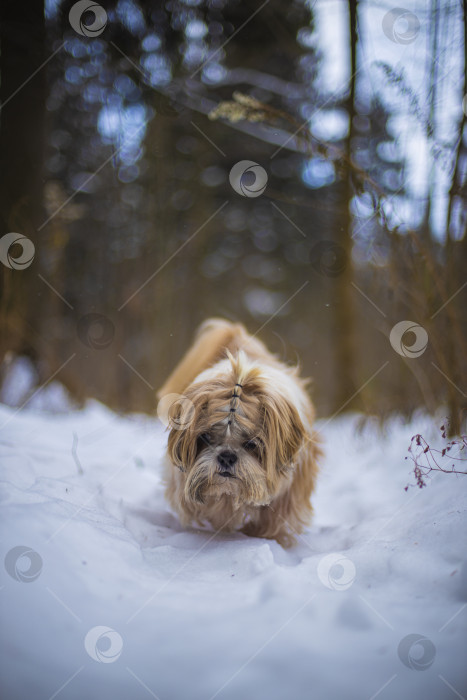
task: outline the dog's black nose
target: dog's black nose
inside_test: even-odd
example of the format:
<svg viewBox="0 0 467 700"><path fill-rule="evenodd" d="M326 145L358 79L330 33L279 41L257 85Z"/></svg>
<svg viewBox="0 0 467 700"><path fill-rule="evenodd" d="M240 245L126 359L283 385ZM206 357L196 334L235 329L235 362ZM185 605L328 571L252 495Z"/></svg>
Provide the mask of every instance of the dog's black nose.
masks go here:
<svg viewBox="0 0 467 700"><path fill-rule="evenodd" d="M223 451L218 455L217 460L222 470L231 471L237 461L237 456L234 452L226 450L227 451Z"/></svg>

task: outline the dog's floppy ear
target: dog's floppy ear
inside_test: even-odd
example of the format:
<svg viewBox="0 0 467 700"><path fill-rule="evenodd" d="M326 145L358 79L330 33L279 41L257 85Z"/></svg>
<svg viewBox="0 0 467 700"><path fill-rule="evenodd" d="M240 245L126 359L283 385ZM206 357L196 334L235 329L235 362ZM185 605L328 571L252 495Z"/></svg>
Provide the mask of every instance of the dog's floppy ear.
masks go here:
<svg viewBox="0 0 467 700"><path fill-rule="evenodd" d="M305 437L305 429L295 406L278 391L271 392L263 393L261 398L263 418L263 427L265 442L268 446L267 463L268 478L272 479L285 467L291 464Z"/></svg>
<svg viewBox="0 0 467 700"><path fill-rule="evenodd" d="M173 463L183 471L189 469L195 462L198 451L197 439L199 434L208 430L210 425L209 421L210 417L207 408L213 388L212 383L205 382L187 388L184 395L168 394L166 398L173 401L166 408L166 417L169 431L168 444L168 451ZM221 411L218 416L219 420L226 415Z"/></svg>
<svg viewBox="0 0 467 700"><path fill-rule="evenodd" d="M168 439L168 451L173 463L183 470L191 466L196 457L196 431L203 405L201 397L188 389L184 395L168 394L161 398L161 402L167 399L167 403L165 407L167 426L170 431Z"/></svg>
<svg viewBox="0 0 467 700"><path fill-rule="evenodd" d="M182 471L186 471L193 462L196 455L196 442L193 437L190 430L172 430L169 435L168 442L168 452L172 462L176 466Z"/></svg>

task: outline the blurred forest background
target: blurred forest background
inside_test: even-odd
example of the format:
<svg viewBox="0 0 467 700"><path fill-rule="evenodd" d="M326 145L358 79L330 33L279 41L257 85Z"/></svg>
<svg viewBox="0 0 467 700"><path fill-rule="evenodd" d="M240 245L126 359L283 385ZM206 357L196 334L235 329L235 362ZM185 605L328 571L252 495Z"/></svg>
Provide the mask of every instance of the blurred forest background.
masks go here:
<svg viewBox="0 0 467 700"><path fill-rule="evenodd" d="M69 13L75 3L63 0L23 3L4 0L0 38L0 201L1 236L16 231L34 241L35 259L26 269L11 269L3 263L1 302L3 376L18 356L28 357L36 368L39 385L54 376L79 400L92 396L117 409L155 411L155 391L191 342L196 325L211 314L242 321L282 358L292 363L299 358L305 374L313 378L312 393L321 416L352 409L382 416L448 405L455 431L467 405L466 301L467 297L466 182L467 158L465 58L466 4L458 0L406 2L402 10L386 0L251 0L108 0L81 13L80 24L71 27ZM421 325L428 334L427 350L414 359L395 352L388 338L394 325L405 319ZM267 174L267 186L260 196L241 196L229 183L230 168L243 159L259 164ZM416 337L409 330L401 343L410 349ZM251 171L242 181L246 191L255 185Z"/></svg>

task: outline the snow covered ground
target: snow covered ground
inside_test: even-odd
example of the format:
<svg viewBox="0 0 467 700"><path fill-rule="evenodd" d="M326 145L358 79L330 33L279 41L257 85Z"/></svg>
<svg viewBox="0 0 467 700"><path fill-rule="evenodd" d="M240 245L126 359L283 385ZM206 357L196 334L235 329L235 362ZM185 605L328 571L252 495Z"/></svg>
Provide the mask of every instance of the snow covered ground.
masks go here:
<svg viewBox="0 0 467 700"><path fill-rule="evenodd" d="M316 519L295 548L287 551L272 541L183 529L164 501L159 474L166 434L158 420L141 416L121 417L93 401L84 410L53 414L44 410L48 402L33 400L22 410L0 405L1 439L2 565L0 577L2 612L3 700L157 699L168 700L285 699L452 699L467 697L467 558L466 535L467 478L438 474L424 490L403 487L413 480L405 453L414 432L433 433L433 423L422 417L407 425L394 420L383 437L370 423L359 435L356 416L321 423L327 450L314 500Z"/></svg>

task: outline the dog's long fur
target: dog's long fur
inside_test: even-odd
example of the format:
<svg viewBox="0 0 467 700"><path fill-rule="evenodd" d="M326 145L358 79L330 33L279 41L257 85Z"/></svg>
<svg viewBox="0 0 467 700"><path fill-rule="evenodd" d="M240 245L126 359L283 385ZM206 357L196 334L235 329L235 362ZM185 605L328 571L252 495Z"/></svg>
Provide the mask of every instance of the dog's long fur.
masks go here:
<svg viewBox="0 0 467 700"><path fill-rule="evenodd" d="M276 359L258 339L249 335L243 326L220 319L209 319L199 328L195 341L158 393L159 399L167 395L182 395L184 403L189 405L189 419L185 425L179 421L182 404L175 402L171 413L172 425L169 436L166 475L166 496L184 524L196 523L202 526L208 523L216 530L240 530L248 535L275 539L285 546L290 546L311 518L312 510L310 496L314 488L320 451L317 436L313 429L314 410L305 388L307 383L298 376L298 368L288 367ZM224 461L236 460L233 466Z"/></svg>

